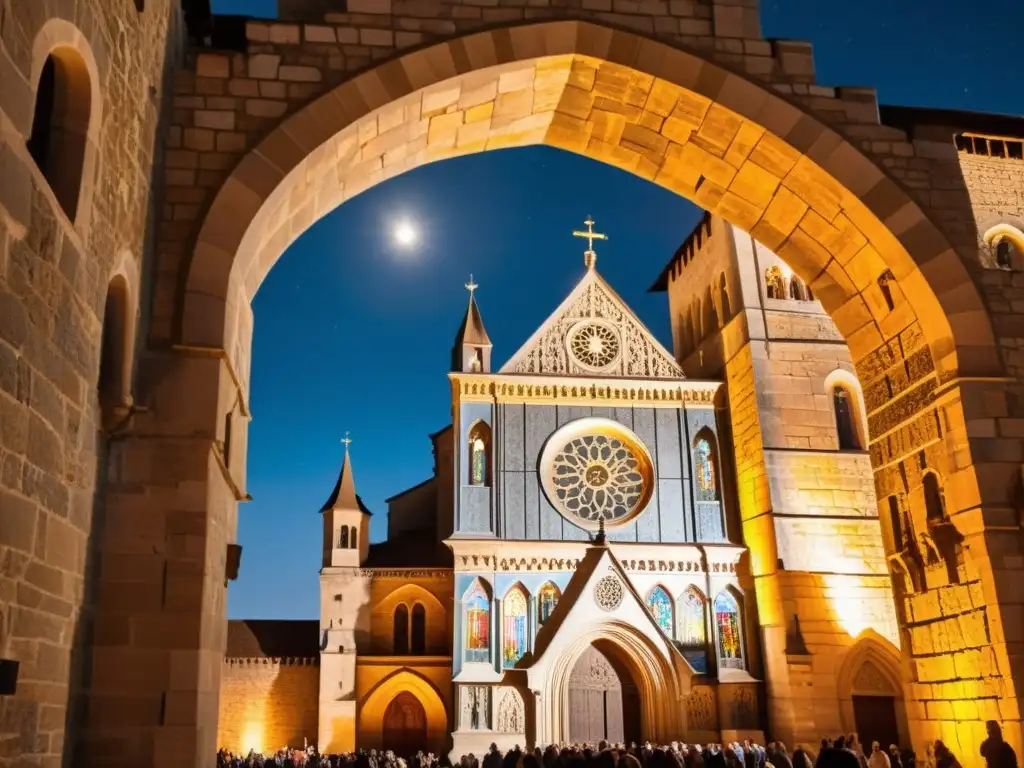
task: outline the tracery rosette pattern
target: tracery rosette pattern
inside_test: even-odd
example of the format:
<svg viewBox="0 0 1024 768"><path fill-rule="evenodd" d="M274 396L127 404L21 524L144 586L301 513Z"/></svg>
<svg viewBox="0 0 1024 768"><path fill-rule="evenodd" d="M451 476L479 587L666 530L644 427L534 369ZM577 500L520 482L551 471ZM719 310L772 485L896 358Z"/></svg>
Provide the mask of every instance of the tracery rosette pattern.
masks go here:
<svg viewBox="0 0 1024 768"><path fill-rule="evenodd" d="M613 522L627 519L634 514L645 495L646 479L641 459L627 444L615 437L598 434L578 437L569 442L554 458L552 467L554 488L559 503L568 514L590 523Z"/></svg>
<svg viewBox="0 0 1024 768"><path fill-rule="evenodd" d="M576 360L585 367L594 370L601 370L606 368L618 359L620 348L619 336L611 326L598 322L591 322L578 327L571 333L569 342L572 353Z"/></svg>

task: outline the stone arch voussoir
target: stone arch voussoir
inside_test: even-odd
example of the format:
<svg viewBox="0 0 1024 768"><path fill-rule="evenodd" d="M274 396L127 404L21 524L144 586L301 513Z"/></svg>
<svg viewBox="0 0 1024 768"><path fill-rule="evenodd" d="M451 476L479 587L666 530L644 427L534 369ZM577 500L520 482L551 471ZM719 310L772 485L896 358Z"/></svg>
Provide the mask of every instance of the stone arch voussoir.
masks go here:
<svg viewBox="0 0 1024 768"><path fill-rule="evenodd" d="M415 167L452 156L503 147L548 144L615 165L669 188L746 230L785 259L821 301L847 339L855 359L864 358L893 336L882 311L862 293L888 268L912 306L914 333L930 346L936 368L945 373L991 373L999 369L997 351L978 291L950 244L901 186L828 124L761 85L679 48L629 32L583 21L559 21L492 29L441 42L400 56L356 76L288 117L242 160L216 196L200 230L179 298L179 341L228 349L248 349L250 324L241 317L264 275L290 243L321 216L370 186Z"/></svg>

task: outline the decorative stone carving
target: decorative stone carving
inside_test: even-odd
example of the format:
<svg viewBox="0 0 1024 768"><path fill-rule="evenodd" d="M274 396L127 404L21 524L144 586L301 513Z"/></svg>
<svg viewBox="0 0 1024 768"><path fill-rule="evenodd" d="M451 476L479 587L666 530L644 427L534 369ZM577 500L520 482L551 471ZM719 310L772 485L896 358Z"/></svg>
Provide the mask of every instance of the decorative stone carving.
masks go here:
<svg viewBox="0 0 1024 768"><path fill-rule="evenodd" d="M650 333L596 274L577 290L575 298L567 309L557 316L551 318L541 330L540 335L513 356L501 372L583 375L597 371L608 374L646 378L683 378L683 372L672 356L660 346Z"/></svg>
<svg viewBox="0 0 1024 768"><path fill-rule="evenodd" d="M501 733L509 733L516 734L525 733L525 707L521 696L515 688L504 688L501 692L501 696L497 711L497 718L495 730Z"/></svg>
<svg viewBox="0 0 1024 768"><path fill-rule="evenodd" d="M687 725L690 730L718 730L717 708L715 702L714 690L709 686L693 686L687 699Z"/></svg>
<svg viewBox="0 0 1024 768"><path fill-rule="evenodd" d="M877 666L869 660L865 660L853 678L853 690L858 693L876 693L888 695L894 693L891 683Z"/></svg>
<svg viewBox="0 0 1024 768"><path fill-rule="evenodd" d="M594 598L597 605L602 609L607 611L611 611L615 609L621 604L624 594L623 586L621 582L615 575L610 574L601 578L594 587Z"/></svg>
<svg viewBox="0 0 1024 768"><path fill-rule="evenodd" d="M460 725L463 730L485 730L489 728L489 718L491 694L491 689L487 686L462 686Z"/></svg>
<svg viewBox="0 0 1024 768"><path fill-rule="evenodd" d="M733 698L731 703L733 718L733 728L743 730L750 730L758 728L757 698L754 690L749 687L737 686L733 691Z"/></svg>

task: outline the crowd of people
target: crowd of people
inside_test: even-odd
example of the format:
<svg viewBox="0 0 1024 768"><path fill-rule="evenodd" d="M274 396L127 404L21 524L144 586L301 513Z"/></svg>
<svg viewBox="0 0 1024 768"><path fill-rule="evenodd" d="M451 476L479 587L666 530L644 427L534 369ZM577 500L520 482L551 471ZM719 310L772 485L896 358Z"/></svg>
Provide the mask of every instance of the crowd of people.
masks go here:
<svg viewBox="0 0 1024 768"><path fill-rule="evenodd" d="M924 758L891 744L886 750L876 741L866 751L854 735L822 740L815 750L801 744L791 751L780 741L763 746L747 741L742 743L695 745L677 742L661 746L600 743L596 745L550 745L545 749L521 750L518 746L503 754L494 743L485 756L464 755L454 767L446 756L419 752L407 759L391 751L361 750L352 753L321 755L312 747L305 750L283 749L269 756L251 752L243 757L221 749L217 756L217 768L962 768L960 761L941 740L928 745ZM1017 757L1012 747L1004 740L998 723L991 721L987 724L988 735L979 752L988 768L1018 768Z"/></svg>

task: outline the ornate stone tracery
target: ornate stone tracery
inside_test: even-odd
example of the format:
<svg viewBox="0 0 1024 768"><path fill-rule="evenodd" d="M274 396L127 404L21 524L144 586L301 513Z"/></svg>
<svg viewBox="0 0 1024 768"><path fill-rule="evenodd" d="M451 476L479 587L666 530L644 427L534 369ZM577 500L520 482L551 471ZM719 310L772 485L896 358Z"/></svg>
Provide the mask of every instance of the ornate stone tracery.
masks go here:
<svg viewBox="0 0 1024 768"><path fill-rule="evenodd" d="M600 579L595 586L594 591L594 598L597 605L602 609L608 611L612 611L621 604L624 594L623 586L618 577L612 574L608 574Z"/></svg>
<svg viewBox="0 0 1024 768"><path fill-rule="evenodd" d="M525 709L523 699L517 690L513 688L504 688L502 692L497 711L495 730L501 733L513 733L517 734L525 732Z"/></svg>

